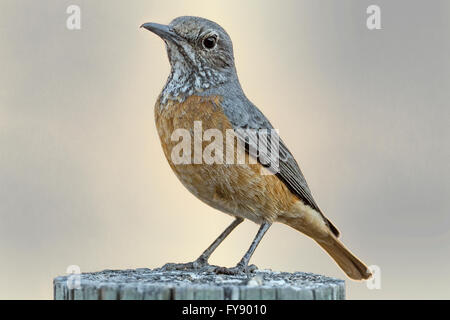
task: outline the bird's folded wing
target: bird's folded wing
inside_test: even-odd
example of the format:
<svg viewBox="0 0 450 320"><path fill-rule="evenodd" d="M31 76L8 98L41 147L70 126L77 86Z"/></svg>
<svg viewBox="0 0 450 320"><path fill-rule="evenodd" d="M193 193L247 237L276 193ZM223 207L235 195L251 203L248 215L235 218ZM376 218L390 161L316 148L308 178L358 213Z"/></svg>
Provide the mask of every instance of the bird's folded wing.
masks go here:
<svg viewBox="0 0 450 320"><path fill-rule="evenodd" d="M305 203L320 213L321 211L312 196L311 192L303 175L296 161L285 144L280 138L269 121L258 108L249 102L238 107L225 106L224 111L231 123L239 140L244 143L247 151L251 155L257 157L258 161L267 168L277 161L273 156L278 156L278 163L277 165L271 166L277 168L274 173L291 191ZM272 144L272 138L278 139L278 154L271 152ZM248 134L249 130L257 134ZM263 134L267 134L267 137L262 137ZM261 154L261 149L264 150Z"/></svg>

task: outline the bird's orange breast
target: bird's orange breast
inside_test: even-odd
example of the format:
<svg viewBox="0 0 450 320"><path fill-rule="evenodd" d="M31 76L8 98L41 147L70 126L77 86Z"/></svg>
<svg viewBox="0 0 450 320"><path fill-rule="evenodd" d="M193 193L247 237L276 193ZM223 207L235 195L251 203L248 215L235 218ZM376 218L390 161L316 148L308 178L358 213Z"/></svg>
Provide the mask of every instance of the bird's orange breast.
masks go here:
<svg viewBox="0 0 450 320"><path fill-rule="evenodd" d="M259 223L263 221L275 221L279 215L292 211L292 206L299 201L275 175L262 175L263 168L259 163L250 164L248 154L244 164L207 164L203 161L199 164L194 164L193 155L189 164L175 164L172 158L172 149L181 141L172 139L172 133L177 129L183 129L190 134L191 150L194 150L194 122L200 120L203 134L208 129L218 129L224 138L222 148L225 152L230 141L225 139L227 129L233 129L221 106L221 99L217 97L209 97L191 96L183 102L169 100L166 105L161 105L158 100L155 107L155 119L158 132L165 155L171 167L184 186L200 199L211 206L231 215L243 217ZM237 143L230 147L236 160ZM212 142L210 141L202 141L202 150Z"/></svg>

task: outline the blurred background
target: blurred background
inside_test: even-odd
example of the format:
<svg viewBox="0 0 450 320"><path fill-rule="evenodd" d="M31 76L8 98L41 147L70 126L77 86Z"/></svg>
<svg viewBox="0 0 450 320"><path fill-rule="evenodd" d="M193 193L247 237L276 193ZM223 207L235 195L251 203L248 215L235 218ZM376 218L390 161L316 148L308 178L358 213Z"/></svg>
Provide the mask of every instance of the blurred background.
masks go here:
<svg viewBox="0 0 450 320"><path fill-rule="evenodd" d="M138 27L144 22L168 23L179 15L197 15L216 21L227 30L234 42L237 69L244 91L272 122L298 160L319 205L341 231L343 240L363 261L381 268L381 289L369 290L365 283L346 281L348 299L385 299L450 298L450 127L450 5L448 1L324 1L131 1L27 1L1 0L0 8L0 298L52 299L52 277L65 274L68 265L78 265L83 272L116 269L160 266L165 263L192 261L233 219L208 207L184 189L172 172L162 153L153 118L153 105L170 71L163 42L153 34ZM283 271L305 271L346 278L335 263L312 240L284 225L276 224L269 230L251 261L260 267ZM247 249L258 227L246 221L223 244L212 257L211 263L233 266ZM371 3L381 7L381 30L368 30L366 9ZM81 7L81 30L68 30L66 8L73 4Z"/></svg>

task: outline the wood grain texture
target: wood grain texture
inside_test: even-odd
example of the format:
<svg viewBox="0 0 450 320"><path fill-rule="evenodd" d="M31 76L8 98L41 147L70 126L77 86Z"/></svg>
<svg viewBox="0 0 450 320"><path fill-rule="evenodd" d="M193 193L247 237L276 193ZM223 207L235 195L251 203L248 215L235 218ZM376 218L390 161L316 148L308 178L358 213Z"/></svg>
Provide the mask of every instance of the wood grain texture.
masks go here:
<svg viewBox="0 0 450 320"><path fill-rule="evenodd" d="M61 300L201 300L345 300L345 281L314 274L298 272L294 273L274 272L267 270L257 271L248 278L244 275L219 275L212 273L189 271L162 271L158 269L153 270L144 268L133 270L108 270L91 273L84 273L80 275L80 287L69 289L67 276L58 277L54 279L54 300Z"/></svg>

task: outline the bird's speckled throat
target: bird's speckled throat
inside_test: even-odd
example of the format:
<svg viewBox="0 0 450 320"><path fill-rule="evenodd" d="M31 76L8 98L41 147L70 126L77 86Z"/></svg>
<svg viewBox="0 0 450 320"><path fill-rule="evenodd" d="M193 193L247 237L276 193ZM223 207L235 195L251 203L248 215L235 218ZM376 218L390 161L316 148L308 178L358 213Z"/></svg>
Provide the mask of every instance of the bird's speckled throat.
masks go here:
<svg viewBox="0 0 450 320"><path fill-rule="evenodd" d="M217 86L226 82L229 77L227 73L211 68L200 62L198 56L188 48L171 43L166 42L167 51L171 66L171 71L166 83L161 93L160 102L161 106L166 105L168 100L176 100L181 102L191 95L200 93L207 89Z"/></svg>

